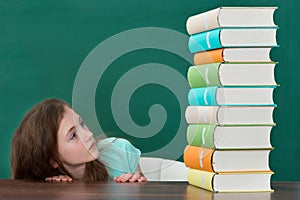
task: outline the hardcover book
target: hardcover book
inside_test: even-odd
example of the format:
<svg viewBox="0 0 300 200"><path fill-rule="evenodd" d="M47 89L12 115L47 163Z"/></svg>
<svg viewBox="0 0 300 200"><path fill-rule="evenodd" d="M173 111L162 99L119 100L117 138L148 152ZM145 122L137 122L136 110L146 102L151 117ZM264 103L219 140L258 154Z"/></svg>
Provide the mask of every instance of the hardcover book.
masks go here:
<svg viewBox="0 0 300 200"><path fill-rule="evenodd" d="M189 168L187 177L189 184L211 191L216 192L272 192L271 185L271 177L274 172L248 173L219 173L209 172L201 170L193 169Z"/></svg>
<svg viewBox="0 0 300 200"><path fill-rule="evenodd" d="M189 145L202 147L214 149L265 149L272 148L270 137L273 126L223 126L208 124L189 124L187 130L187 141Z"/></svg>
<svg viewBox="0 0 300 200"><path fill-rule="evenodd" d="M185 113L185 117L188 124L205 124L226 125L274 125L273 118L273 114L274 106L188 106Z"/></svg>
<svg viewBox="0 0 300 200"><path fill-rule="evenodd" d="M191 53L201 52L204 51L221 48L226 47L273 47L277 46L276 35L277 28L221 28L203 32L189 36L188 46Z"/></svg>
<svg viewBox="0 0 300 200"><path fill-rule="evenodd" d="M262 47L258 48L252 47L254 48L222 48L203 52L199 52L194 54L194 65L199 65L211 63L230 62L272 62L271 57L270 59L270 54L272 47Z"/></svg>
<svg viewBox="0 0 300 200"><path fill-rule="evenodd" d="M213 86L273 86L277 85L275 80L275 76L274 71L276 63L269 63L214 63L189 67L187 75L188 82L191 88L195 88Z"/></svg>
<svg viewBox="0 0 300 200"><path fill-rule="evenodd" d="M269 156L271 149L264 149L252 150L254 149L246 150L218 150L207 148L187 145L184 151L184 162L186 166L194 169L198 169L206 171L214 172L218 173L223 172L243 172L270 171L269 162Z"/></svg>
<svg viewBox="0 0 300 200"><path fill-rule="evenodd" d="M195 15L188 18L186 23L186 27L188 34L193 34L221 27L271 27L276 26L274 22L273 17L275 11L278 7L221 7L212 10Z"/></svg>
<svg viewBox="0 0 300 200"><path fill-rule="evenodd" d="M188 99L189 105L194 106L219 106L217 105L224 106L247 106L260 105L275 106L273 99L273 91L275 87L223 87L213 86L215 87L210 87L194 88L190 89L188 95Z"/></svg>

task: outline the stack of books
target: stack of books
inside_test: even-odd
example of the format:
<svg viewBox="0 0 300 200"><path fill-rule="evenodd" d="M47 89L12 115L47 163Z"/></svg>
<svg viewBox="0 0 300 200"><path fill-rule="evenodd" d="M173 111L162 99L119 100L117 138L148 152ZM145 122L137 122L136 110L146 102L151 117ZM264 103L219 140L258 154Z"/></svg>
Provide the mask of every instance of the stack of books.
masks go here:
<svg viewBox="0 0 300 200"><path fill-rule="evenodd" d="M271 49L277 46L276 37L277 25L274 24L273 17L276 7L221 7L210 11L189 17L186 26L190 37L188 45L190 52L194 54L194 65L188 68L187 78L191 88L188 94L189 105L186 110L185 117L188 124L187 133L188 144L184 152L184 163L188 168L188 183L215 192L244 192L271 191L271 177L273 173L269 166L269 155L273 148L270 141L271 130L275 124L273 120L273 112L276 106L273 100L273 92L277 85L274 72L276 63L271 60L270 53Z"/></svg>

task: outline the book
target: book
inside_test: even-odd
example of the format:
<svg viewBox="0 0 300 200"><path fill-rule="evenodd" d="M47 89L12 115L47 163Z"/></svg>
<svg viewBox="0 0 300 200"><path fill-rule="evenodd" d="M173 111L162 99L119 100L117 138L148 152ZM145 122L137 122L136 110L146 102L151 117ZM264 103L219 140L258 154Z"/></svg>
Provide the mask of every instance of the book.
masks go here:
<svg viewBox="0 0 300 200"><path fill-rule="evenodd" d="M275 79L274 68L275 70L276 63L269 62L271 63L214 63L189 67L187 75L188 82L191 88L195 88L213 86L272 86L277 85Z"/></svg>
<svg viewBox="0 0 300 200"><path fill-rule="evenodd" d="M271 125L271 126L275 125L273 121L273 114L274 106L188 106L185 113L185 117L188 124L205 124L228 125Z"/></svg>
<svg viewBox="0 0 300 200"><path fill-rule="evenodd" d="M186 28L189 35L217 28L224 27L271 27L276 26L274 22L273 17L275 11L278 7L220 7L215 9L195 15L188 17L186 24Z"/></svg>
<svg viewBox="0 0 300 200"><path fill-rule="evenodd" d="M275 106L273 99L273 91L275 87L223 87L213 86L211 87L193 88L189 90L188 95L188 99L189 105L194 106L215 106L219 105L232 106L251 105L260 105Z"/></svg>
<svg viewBox="0 0 300 200"><path fill-rule="evenodd" d="M191 35L188 42L188 47L191 53L201 52L204 51L226 47L273 47L277 46L276 35L277 28L220 28L212 30L206 32L202 32L197 34Z"/></svg>
<svg viewBox="0 0 300 200"><path fill-rule="evenodd" d="M201 200L236 200L234 199L241 200L271 200L271 198L272 192L241 192L237 193L231 192L232 193L226 192L212 192L198 187L193 185L187 185L186 190L185 200L196 200L194 199Z"/></svg>
<svg viewBox="0 0 300 200"><path fill-rule="evenodd" d="M184 162L186 166L190 168L219 173L224 172L245 172L270 171L269 162L269 156L271 149L259 149L255 150L251 149L247 150L219 150L195 146L187 145L184 151Z"/></svg>
<svg viewBox="0 0 300 200"><path fill-rule="evenodd" d="M186 135L188 144L190 145L214 149L265 149L272 148L270 137L273 126L223 126L207 124L190 124L187 128L187 133Z"/></svg>
<svg viewBox="0 0 300 200"><path fill-rule="evenodd" d="M271 188L271 177L274 172L269 172L241 173L216 173L200 170L189 168L187 175L188 183L195 186L214 192L274 192Z"/></svg>
<svg viewBox="0 0 300 200"><path fill-rule="evenodd" d="M270 53L272 49L272 47L246 48L247 47L243 48L223 48L212 50L201 52L195 53L194 56L194 65L199 65L211 63L226 62L272 62L272 61L270 57Z"/></svg>

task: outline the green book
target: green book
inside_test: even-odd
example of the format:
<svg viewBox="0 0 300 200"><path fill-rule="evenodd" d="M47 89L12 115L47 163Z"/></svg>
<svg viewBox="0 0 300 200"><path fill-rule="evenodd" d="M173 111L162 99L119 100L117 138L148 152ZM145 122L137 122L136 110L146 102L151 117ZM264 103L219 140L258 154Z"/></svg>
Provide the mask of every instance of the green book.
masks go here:
<svg viewBox="0 0 300 200"><path fill-rule="evenodd" d="M271 149L272 147L270 139L271 131L273 126L223 126L208 124L190 124L187 129L187 140L189 145L207 148L214 149Z"/></svg>
<svg viewBox="0 0 300 200"><path fill-rule="evenodd" d="M195 88L213 86L273 86L277 85L275 78L274 71L276 64L275 62L257 63L236 63L224 62L222 63L215 63L193 66L189 67L187 74L188 81L191 88Z"/></svg>

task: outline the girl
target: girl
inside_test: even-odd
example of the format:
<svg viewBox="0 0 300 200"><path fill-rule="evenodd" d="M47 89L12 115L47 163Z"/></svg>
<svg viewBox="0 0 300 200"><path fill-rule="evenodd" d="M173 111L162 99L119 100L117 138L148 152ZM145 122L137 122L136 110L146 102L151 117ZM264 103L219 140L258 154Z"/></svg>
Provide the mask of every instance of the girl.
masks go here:
<svg viewBox="0 0 300 200"><path fill-rule="evenodd" d="M34 107L27 113L14 135L11 148L11 156L12 178L16 179L39 180L72 181L72 180L97 181L106 181L113 178L116 182L122 182L147 181L140 169L139 165L140 151L133 146L128 141L123 139L109 138L99 141L95 141L93 134L84 123L80 116L74 112L70 106L62 100L56 99L49 99L40 103Z"/></svg>

